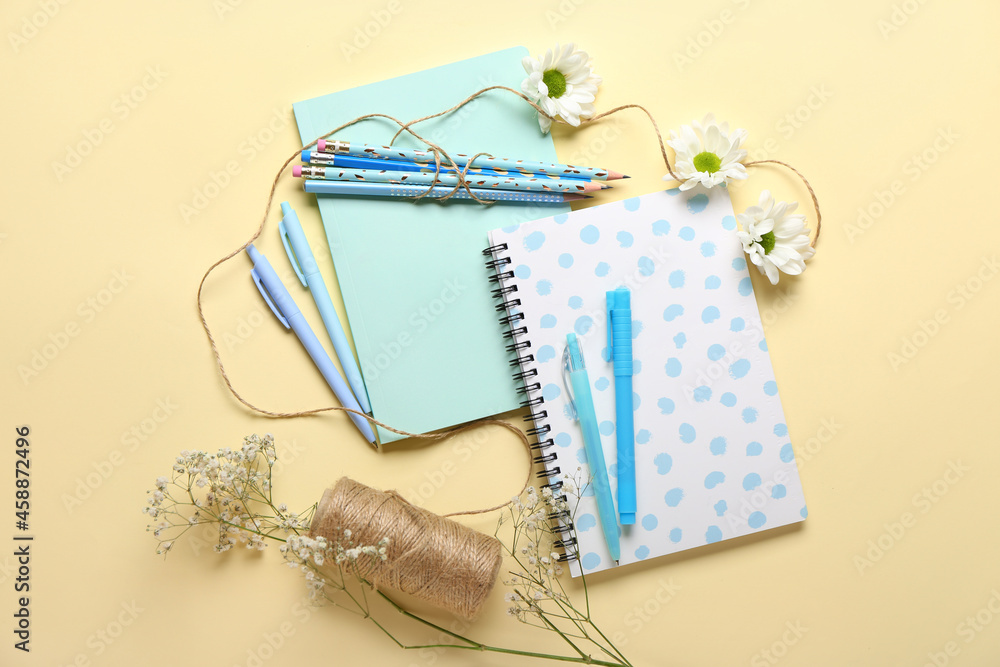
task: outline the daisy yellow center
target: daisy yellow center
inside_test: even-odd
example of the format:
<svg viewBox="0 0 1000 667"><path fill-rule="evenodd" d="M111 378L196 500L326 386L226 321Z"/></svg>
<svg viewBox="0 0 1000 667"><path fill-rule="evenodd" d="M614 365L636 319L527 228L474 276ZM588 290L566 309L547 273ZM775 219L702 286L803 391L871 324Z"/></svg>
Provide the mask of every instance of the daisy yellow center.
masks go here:
<svg viewBox="0 0 1000 667"><path fill-rule="evenodd" d="M549 69L544 72L542 78L543 83L547 86L549 97L555 99L561 97L566 91L566 79L563 73L555 69Z"/></svg>
<svg viewBox="0 0 1000 667"><path fill-rule="evenodd" d="M721 160L719 156L711 152L705 151L700 153L693 158L693 164L697 171L711 174L719 170L721 166Z"/></svg>
<svg viewBox="0 0 1000 667"><path fill-rule="evenodd" d="M761 236L760 244L764 250L765 255L769 254L775 246L776 240L775 235L773 231L769 231Z"/></svg>

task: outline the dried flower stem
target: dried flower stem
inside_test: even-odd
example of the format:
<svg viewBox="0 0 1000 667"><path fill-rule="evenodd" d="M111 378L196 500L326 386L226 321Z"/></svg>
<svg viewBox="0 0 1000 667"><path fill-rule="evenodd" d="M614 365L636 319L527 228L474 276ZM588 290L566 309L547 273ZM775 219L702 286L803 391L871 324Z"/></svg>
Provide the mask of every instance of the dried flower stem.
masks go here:
<svg viewBox="0 0 1000 667"><path fill-rule="evenodd" d="M271 479L276 456L272 437L247 436L240 450L223 449L212 455L202 451L184 451L177 457L171 478L159 477L143 511L155 522L148 527L159 542L158 553L167 554L176 539L198 525L215 525L220 533L216 551L223 552L242 542L247 548L263 550L271 539L277 542L288 565L303 572L313 600L323 600L367 619L399 647L406 650L437 648L497 653L550 660L615 667L632 666L591 620L589 599L584 578L585 613L575 609L557 576L563 570L552 550L552 532L546 516L549 511L567 511L565 496L554 497L547 488L540 497L530 486L525 500L514 498L506 516L502 514L496 532L509 523L512 541L503 547L521 571L511 572L515 598L520 605L516 614L523 623L559 634L576 655L561 655L487 645L450 630L403 608L361 574L373 562L387 559L387 537L375 545L355 545L350 530L343 530L336 540L307 536L316 505L301 513L290 513L285 505L273 503ZM405 618L454 639L456 643L405 644L373 614L369 591ZM600 651L606 659L597 659L586 653L590 646Z"/></svg>

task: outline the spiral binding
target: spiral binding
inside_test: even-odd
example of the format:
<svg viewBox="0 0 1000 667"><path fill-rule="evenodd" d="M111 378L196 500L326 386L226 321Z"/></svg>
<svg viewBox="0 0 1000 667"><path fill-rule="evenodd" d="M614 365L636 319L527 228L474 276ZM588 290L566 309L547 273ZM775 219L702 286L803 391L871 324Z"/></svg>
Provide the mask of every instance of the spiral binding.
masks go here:
<svg viewBox="0 0 1000 667"><path fill-rule="evenodd" d="M491 290L492 295L498 302L495 308L496 312L504 314L498 320L506 329L503 335L507 350L512 356L510 363L518 394L524 397L520 404L530 411L523 421L532 423L526 434L535 440L530 446L532 453L532 462L544 466L538 477L544 481L540 488L548 488L562 500L566 497L557 495L564 483L559 479L562 471L558 465L551 465L558 460L555 451L550 451L555 444L550 436L551 426L547 423L548 413L544 406L545 401L541 394L541 385L536 379L539 370L530 366L535 360L524 314L515 310L521 303L513 270L508 268L513 261L503 253L509 249L505 242L487 248L482 252L488 259L485 263L487 269L492 272L488 282L497 286ZM557 559L564 562L578 559L577 545L570 514L564 510L547 515L554 532L558 534L553 546L565 552Z"/></svg>

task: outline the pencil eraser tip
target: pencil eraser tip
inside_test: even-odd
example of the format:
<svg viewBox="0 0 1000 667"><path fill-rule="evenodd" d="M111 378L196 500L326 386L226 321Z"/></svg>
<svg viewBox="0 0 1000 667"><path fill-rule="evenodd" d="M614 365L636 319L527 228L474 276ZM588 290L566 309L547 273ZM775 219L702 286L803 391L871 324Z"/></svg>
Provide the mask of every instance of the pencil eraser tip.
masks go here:
<svg viewBox="0 0 1000 667"><path fill-rule="evenodd" d="M326 146L326 140L322 139L320 139L317 143L317 147L319 151L324 151Z"/></svg>
<svg viewBox="0 0 1000 667"><path fill-rule="evenodd" d="M301 177L302 173L302 169L301 165L294 165L293 168L293 176L296 177Z"/></svg>

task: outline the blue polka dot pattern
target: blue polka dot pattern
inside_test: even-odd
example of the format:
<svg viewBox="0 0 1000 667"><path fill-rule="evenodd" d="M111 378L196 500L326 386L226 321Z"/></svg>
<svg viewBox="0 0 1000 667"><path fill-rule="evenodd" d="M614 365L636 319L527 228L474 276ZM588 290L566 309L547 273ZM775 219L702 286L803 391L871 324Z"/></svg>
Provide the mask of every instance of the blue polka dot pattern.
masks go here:
<svg viewBox="0 0 1000 667"><path fill-rule="evenodd" d="M590 552L583 555L581 562L582 565L585 570L593 570L601 564L601 557L596 553Z"/></svg>
<svg viewBox="0 0 1000 667"><path fill-rule="evenodd" d="M580 231L580 237L583 242L591 245L596 244L600 237L599 229L593 225L587 225Z"/></svg>
<svg viewBox="0 0 1000 667"><path fill-rule="evenodd" d="M621 532L621 562L629 563L799 521L807 514L784 415L762 332L749 263L733 230L738 227L726 188L696 188L686 191L673 190L587 208L550 220L529 221L491 234L491 245L507 243L513 283L520 287L514 297L533 347L517 353L533 357L525 366L537 369L539 388L530 396L543 398L551 452L564 473L590 473L579 423L572 422L560 366L568 332L580 335L612 488L617 489L615 394L612 364L608 360L605 291L626 284L633 292L633 402L637 487L648 492L647 505L640 504L637 525ZM613 566L602 534L593 485L584 483L576 517L580 561L570 567L587 573Z"/></svg>
<svg viewBox="0 0 1000 667"><path fill-rule="evenodd" d="M682 423L679 428L679 435L682 442L687 443L692 443L696 438L696 430L690 423Z"/></svg>

